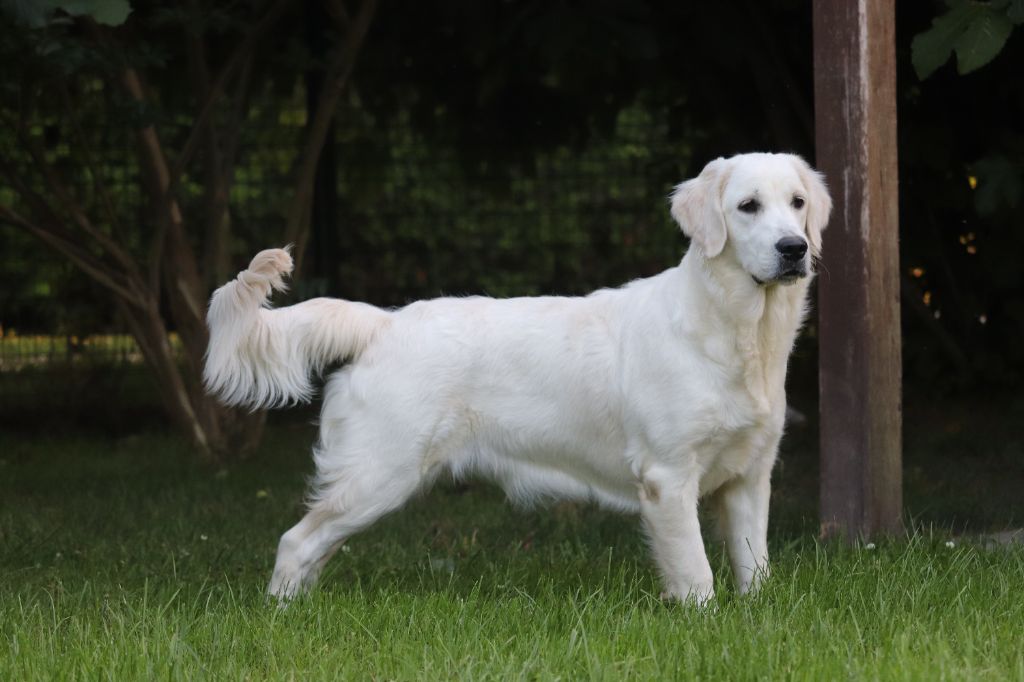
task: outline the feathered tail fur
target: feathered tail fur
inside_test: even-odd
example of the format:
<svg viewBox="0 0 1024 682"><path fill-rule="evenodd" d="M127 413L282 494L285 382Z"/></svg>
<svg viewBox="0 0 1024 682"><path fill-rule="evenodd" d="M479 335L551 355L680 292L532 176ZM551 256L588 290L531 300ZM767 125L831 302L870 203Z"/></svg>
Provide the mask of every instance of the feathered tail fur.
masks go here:
<svg viewBox="0 0 1024 682"><path fill-rule="evenodd" d="M207 315L210 337L205 359L204 380L207 390L229 405L248 405L254 408L287 405L310 400L315 391L310 378L330 363L358 357L381 329L390 323L390 313L370 305L322 297L279 309L269 309L268 298L273 290L286 291L284 279L292 270L293 262L287 249L270 249L257 253L246 270L214 292Z"/></svg>

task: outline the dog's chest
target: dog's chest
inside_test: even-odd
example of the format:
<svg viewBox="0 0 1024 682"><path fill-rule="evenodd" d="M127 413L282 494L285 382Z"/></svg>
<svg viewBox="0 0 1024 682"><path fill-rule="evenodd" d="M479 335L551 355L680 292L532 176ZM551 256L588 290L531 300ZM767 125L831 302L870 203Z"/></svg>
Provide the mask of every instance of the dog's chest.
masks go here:
<svg viewBox="0 0 1024 682"><path fill-rule="evenodd" d="M711 397L696 421L699 431L695 448L702 472L701 494L713 491L729 480L747 472L766 458L774 460L781 431L785 400L784 382L786 359L792 345L798 313L793 300L777 301L757 324L745 329L740 327L731 342L727 359L722 364L731 370L706 386Z"/></svg>
<svg viewBox="0 0 1024 682"><path fill-rule="evenodd" d="M720 394L717 400L712 401L699 417L696 423L701 425L694 439L694 450L698 465L702 472L700 488L702 494L712 492L726 482L749 471L754 464L765 457L774 457L773 444L777 430L773 428L772 412L763 409L763 404L741 391L728 391Z"/></svg>
<svg viewBox="0 0 1024 682"><path fill-rule="evenodd" d="M702 495L712 492L728 481L747 472L764 457L774 457L775 453L771 449L771 436L769 428L763 425L758 425L735 430L718 432L708 438L697 451L703 473L701 477L700 490Z"/></svg>

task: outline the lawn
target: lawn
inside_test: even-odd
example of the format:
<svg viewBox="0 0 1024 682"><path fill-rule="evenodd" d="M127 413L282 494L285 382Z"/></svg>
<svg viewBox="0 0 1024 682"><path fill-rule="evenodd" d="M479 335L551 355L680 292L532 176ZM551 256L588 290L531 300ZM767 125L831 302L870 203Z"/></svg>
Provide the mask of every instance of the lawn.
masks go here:
<svg viewBox="0 0 1024 682"><path fill-rule="evenodd" d="M318 591L282 611L263 598L278 536L300 517L310 427L277 424L257 457L223 472L196 467L179 441L167 435L0 435L0 680L61 679L563 679L1024 679L1024 549L983 550L941 528L917 530L909 540L852 548L818 545L814 539L813 503L801 467L785 460L779 469L772 543L774 574L762 595L738 599L728 584L727 562L718 547L710 549L720 586L715 607L704 611L662 602L636 519L570 503L539 510L515 510L492 487L444 485L354 540L329 566ZM909 463L908 500L928 497L928 488Z"/></svg>

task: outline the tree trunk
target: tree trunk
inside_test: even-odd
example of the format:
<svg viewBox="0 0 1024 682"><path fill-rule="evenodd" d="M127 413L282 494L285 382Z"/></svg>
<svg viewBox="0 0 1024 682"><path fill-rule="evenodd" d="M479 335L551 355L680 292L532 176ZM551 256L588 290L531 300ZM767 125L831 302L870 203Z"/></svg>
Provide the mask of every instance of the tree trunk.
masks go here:
<svg viewBox="0 0 1024 682"><path fill-rule="evenodd" d="M29 165L37 170L48 191L39 193L22 175L21 169L0 154L0 171L33 213L29 216L8 205L0 205L0 221L25 230L53 248L107 290L130 329L152 374L170 421L193 442L205 460L216 463L249 453L259 441L266 415L225 407L205 393L202 380L203 361L209 337L205 319L208 291L228 278L230 223L229 203L232 175L254 59L261 39L274 28L291 4L286 0L270 0L261 18L254 24L214 77L209 71L202 37L186 37L197 92L204 96L189 135L170 165L154 125L142 125L136 133L144 195L149 196L152 231L148 259L138 259L118 237L115 210L87 147L67 83L62 88L66 116L79 139L73 142L104 200L109 231L101 220L96 223L40 149L23 115L34 110L28 105L4 119L21 142ZM374 14L377 0L363 0L357 15L350 18L342 2L327 0L329 16L335 20L344 38L331 51L324 85L303 144L287 229L300 257L309 235L309 205L321 152L330 134L330 123ZM193 221L204 232L192 242L176 195L177 185L200 144L206 146L204 217ZM138 106L151 104L140 73L126 57L111 75ZM86 15L77 19L91 42L114 51L118 46L112 32ZM180 354L171 345L171 332L176 332L182 345ZM229 85L233 87L233 100L223 107ZM222 125L216 126L217 112L226 112Z"/></svg>
<svg viewBox="0 0 1024 682"><path fill-rule="evenodd" d="M304 257L310 236L311 210L318 164L339 102L351 75L357 57L368 32L376 7L377 0L364 0L357 16L348 24L344 41L337 46L329 58L318 97L316 110L309 112L306 138L295 176L295 188L286 219L286 242L294 245L293 255L294 261L293 278L302 272Z"/></svg>
<svg viewBox="0 0 1024 682"><path fill-rule="evenodd" d="M186 360L183 364L177 357L170 342L170 335L156 300L152 300L143 308L121 303L120 309L152 375L164 409L179 432L187 435L204 460L210 463L221 463L236 457L243 457L252 452L260 440L265 420L265 412L253 412L223 406L203 391L200 366ZM186 349L185 356L191 355Z"/></svg>

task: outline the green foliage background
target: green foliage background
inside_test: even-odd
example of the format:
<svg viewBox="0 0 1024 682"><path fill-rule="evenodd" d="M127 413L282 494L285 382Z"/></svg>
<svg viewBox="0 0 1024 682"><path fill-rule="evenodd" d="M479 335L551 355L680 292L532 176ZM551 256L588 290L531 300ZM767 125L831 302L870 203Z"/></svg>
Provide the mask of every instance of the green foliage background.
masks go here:
<svg viewBox="0 0 1024 682"><path fill-rule="evenodd" d="M295 297L326 293L390 306L441 294L485 293L497 296L584 292L653 273L677 261L686 245L667 215L665 198L673 186L716 156L757 149L792 150L814 159L810 12L806 3L784 0L723 5L605 0L581 5L541 2L434 2L381 6L354 74L354 86L336 120L337 201L330 227L320 226L312 248L326 250L295 288ZM1013 386L1024 368L1024 306L1022 191L1024 187L1024 51L1018 32L983 28L1013 26L1019 19L1019 2L899 3L897 10L901 238L908 379L931 387ZM56 91L33 134L86 197L96 179L113 187L132 248L144 254L149 232L130 135L141 122L154 121L171 150L180 143L195 115L181 45L182 30L202 31L230 45L244 30L247 4L211 4L197 27L184 12L161 3L139 1L123 29L129 57L157 88L153 109L126 106L91 75L110 55L90 49L81 36L56 29L0 31L2 107L12 113L27 82L44 86L59 73L72 74L78 111L100 161L101 179L82 174ZM291 170L305 121L306 94L299 73L318 69L315 34L297 14L281 26L259 51L260 86L251 94L231 199L234 262L241 268L254 250L280 243ZM96 287L30 238L6 226L0 229L0 322L5 330L77 333L118 330L118 321ZM187 217L198 215L202 173L191 169L178 192ZM31 176L31 168L8 131L0 127L0 152ZM16 202L10 189L0 187L0 202ZM962 76L946 62L955 51Z"/></svg>

